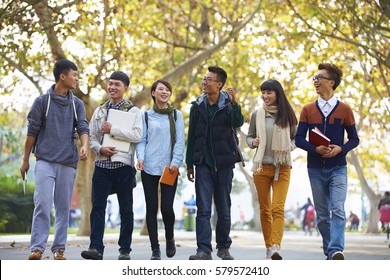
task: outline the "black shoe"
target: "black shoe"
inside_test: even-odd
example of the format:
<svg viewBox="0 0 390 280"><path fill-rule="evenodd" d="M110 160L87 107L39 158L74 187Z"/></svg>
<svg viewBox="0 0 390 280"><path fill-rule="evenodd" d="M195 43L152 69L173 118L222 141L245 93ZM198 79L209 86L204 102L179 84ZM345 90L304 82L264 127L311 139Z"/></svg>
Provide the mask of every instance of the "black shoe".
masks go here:
<svg viewBox="0 0 390 280"><path fill-rule="evenodd" d="M173 239L169 240L166 240L166 254L168 258L172 258L176 253L176 251L175 240Z"/></svg>
<svg viewBox="0 0 390 280"><path fill-rule="evenodd" d="M212 260L212 258L211 253L202 252L198 252L194 255L191 255L189 258L189 260Z"/></svg>
<svg viewBox="0 0 390 280"><path fill-rule="evenodd" d="M81 255L84 259L97 260L102 260L103 258L103 254L96 249L92 248L87 249L89 250L83 251L82 250Z"/></svg>
<svg viewBox="0 0 390 280"><path fill-rule="evenodd" d="M152 255L150 259L151 260L161 260L161 253L160 249L156 249L152 251Z"/></svg>
<svg viewBox="0 0 390 280"><path fill-rule="evenodd" d="M234 260L234 257L230 255L229 250L229 248L218 248L217 255L219 257L223 260Z"/></svg>
<svg viewBox="0 0 390 280"><path fill-rule="evenodd" d="M130 257L129 252L123 251L122 251L118 257L118 260L130 260Z"/></svg>

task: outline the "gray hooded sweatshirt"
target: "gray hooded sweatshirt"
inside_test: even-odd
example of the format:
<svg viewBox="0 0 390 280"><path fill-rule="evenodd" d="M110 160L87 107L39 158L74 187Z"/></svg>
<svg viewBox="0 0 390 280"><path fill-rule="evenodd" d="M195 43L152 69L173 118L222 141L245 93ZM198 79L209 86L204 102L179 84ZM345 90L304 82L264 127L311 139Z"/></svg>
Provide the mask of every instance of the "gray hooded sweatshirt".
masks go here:
<svg viewBox="0 0 390 280"><path fill-rule="evenodd" d="M77 131L78 135L89 134L89 129L83 101L73 95L71 91L65 96L54 93L54 85L48 89L46 94L36 98L27 117L28 121L28 131L26 135L36 137L36 144L35 155L38 160L44 160L50 162L58 163L72 167L77 168L78 156L77 148L74 137L74 126L76 123L72 99L74 99L75 106L77 114ZM46 118L45 116L48 103L48 94L51 98L48 113Z"/></svg>

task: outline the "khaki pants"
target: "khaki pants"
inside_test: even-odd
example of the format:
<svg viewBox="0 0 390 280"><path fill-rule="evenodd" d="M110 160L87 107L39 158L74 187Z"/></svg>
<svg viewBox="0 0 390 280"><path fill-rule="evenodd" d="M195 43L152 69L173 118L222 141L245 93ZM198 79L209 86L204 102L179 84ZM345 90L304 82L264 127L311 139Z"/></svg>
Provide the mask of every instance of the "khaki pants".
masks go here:
<svg viewBox="0 0 390 280"><path fill-rule="evenodd" d="M272 165L263 165L263 171L258 174L254 175L254 182L256 187L260 209L260 219L266 248L270 248L273 244L281 245L284 229L284 207L290 181L291 166L280 166L278 182L274 180L275 171L276 167Z"/></svg>

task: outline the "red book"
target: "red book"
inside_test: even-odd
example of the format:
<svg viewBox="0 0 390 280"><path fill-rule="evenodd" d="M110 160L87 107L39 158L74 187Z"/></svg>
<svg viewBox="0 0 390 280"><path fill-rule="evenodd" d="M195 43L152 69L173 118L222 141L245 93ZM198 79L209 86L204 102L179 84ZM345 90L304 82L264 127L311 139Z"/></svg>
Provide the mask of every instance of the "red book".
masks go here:
<svg viewBox="0 0 390 280"><path fill-rule="evenodd" d="M322 145L328 147L330 144L330 139L323 134L317 127L316 127L311 130L310 129L309 138L309 142L317 147L318 146Z"/></svg>

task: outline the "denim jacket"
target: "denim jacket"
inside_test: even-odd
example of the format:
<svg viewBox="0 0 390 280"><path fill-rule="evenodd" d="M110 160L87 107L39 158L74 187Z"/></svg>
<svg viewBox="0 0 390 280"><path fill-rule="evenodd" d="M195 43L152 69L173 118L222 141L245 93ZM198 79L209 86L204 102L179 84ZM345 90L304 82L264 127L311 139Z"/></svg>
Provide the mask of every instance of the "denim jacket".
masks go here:
<svg viewBox="0 0 390 280"><path fill-rule="evenodd" d="M136 145L136 149L137 159L144 161L144 170L147 174L159 176L161 175L165 166L176 165L177 167L181 167L184 157L184 149L185 145L184 134L184 123L182 113L177 109L177 118L175 122L176 136L176 141L174 146L171 161L171 143L169 119L168 114L159 114L152 109L147 112L148 116L148 125L146 125L144 113L143 116L143 123L144 131L142 141Z"/></svg>

